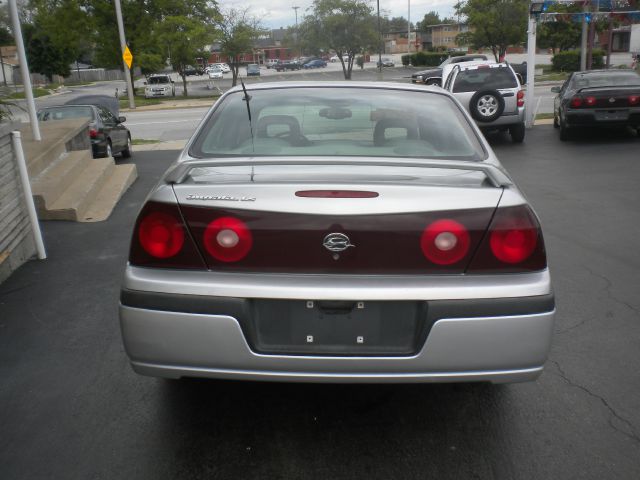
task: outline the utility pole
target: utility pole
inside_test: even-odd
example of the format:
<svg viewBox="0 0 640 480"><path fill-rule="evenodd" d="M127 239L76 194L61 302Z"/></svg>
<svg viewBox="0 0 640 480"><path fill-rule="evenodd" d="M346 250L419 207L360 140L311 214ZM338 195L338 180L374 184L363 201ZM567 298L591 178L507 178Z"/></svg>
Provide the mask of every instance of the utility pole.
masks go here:
<svg viewBox="0 0 640 480"><path fill-rule="evenodd" d="M122 53L124 56L125 49L127 46L125 38L122 14L121 9L121 5L120 0L115 0L115 4L116 14ZM129 67L126 63L123 58L124 69L128 95L129 105L129 109L135 109L134 88Z"/></svg>
<svg viewBox="0 0 640 480"><path fill-rule="evenodd" d="M296 27L295 36L295 40L296 46L298 50L298 57L302 56L301 55L301 52L299 46L299 42L298 35L299 37L298 27L298 23L297 10L301 7L297 6L293 6L292 9L294 9L295 15L295 23Z"/></svg>
<svg viewBox="0 0 640 480"><path fill-rule="evenodd" d="M411 43L410 39L411 35L410 34L411 30L410 13L410 0L408 0L408 38L407 36L408 48L407 52L410 56L411 47ZM411 60L409 56L409 61L409 62L408 66L411 67Z"/></svg>
<svg viewBox="0 0 640 480"><path fill-rule="evenodd" d="M588 26L586 18L588 11L588 6L586 0L583 6L582 24L581 43L580 68L581 71L585 71L587 68L587 46L588 30Z"/></svg>
<svg viewBox="0 0 640 480"><path fill-rule="evenodd" d="M16 0L8 0L9 8L18 55L25 96L34 140L41 141L41 136L37 118L30 76L21 29L20 21L18 15ZM16 83L14 78L14 85Z"/></svg>
<svg viewBox="0 0 640 480"><path fill-rule="evenodd" d="M378 36L378 80L381 81L382 79L382 59L381 55L382 51L382 37L381 28L380 9L380 5L379 0L377 0L377 14Z"/></svg>

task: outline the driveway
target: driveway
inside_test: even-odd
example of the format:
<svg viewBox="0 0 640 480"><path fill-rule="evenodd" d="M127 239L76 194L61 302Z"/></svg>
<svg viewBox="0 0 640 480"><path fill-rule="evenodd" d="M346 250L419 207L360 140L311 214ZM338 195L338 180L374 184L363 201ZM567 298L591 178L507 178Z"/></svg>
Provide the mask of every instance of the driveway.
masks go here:
<svg viewBox="0 0 640 480"><path fill-rule="evenodd" d="M537 382L511 385L320 385L195 381L174 382L137 376L130 370L122 347L117 318L118 293L134 219L142 200L177 152L138 152L133 155L140 176L105 223L42 222L49 260L28 262L0 287L0 476L3 480L50 479L393 479L640 479L640 275L640 258L637 253L640 195L639 139L631 135L589 135L561 144L551 126L541 126L529 131L524 145L513 145L505 135L491 138L497 154L530 199L543 224L557 298L558 313L553 346L546 371Z"/></svg>

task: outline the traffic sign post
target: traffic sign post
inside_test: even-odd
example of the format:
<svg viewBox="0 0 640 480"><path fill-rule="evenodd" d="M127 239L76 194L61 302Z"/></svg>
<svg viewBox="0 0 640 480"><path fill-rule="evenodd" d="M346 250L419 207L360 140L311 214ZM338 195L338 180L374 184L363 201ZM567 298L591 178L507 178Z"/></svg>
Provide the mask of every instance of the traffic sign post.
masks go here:
<svg viewBox="0 0 640 480"><path fill-rule="evenodd" d="M133 86L130 69L132 64L133 56L126 43L123 24L120 0L115 0L115 7L120 40L123 54L123 58L126 83L127 83L127 88L129 103L129 108L135 109L135 104Z"/></svg>

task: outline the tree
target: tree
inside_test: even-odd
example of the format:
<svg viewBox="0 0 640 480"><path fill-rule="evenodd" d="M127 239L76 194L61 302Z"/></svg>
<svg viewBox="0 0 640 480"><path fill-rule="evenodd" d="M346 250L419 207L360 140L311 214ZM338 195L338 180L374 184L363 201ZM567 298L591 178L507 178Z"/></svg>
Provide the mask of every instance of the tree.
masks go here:
<svg viewBox="0 0 640 480"><path fill-rule="evenodd" d="M217 34L220 45L221 53L227 57L232 75L232 86L236 86L239 73L240 63L240 59L242 55L252 52L255 41L264 31L259 20L248 13L248 9L241 9L229 8L222 11L215 24L218 30Z"/></svg>
<svg viewBox="0 0 640 480"><path fill-rule="evenodd" d="M195 65L196 58L204 56L203 50L206 44L211 43L212 37L212 30L207 25L202 23L200 19L183 16L166 16L158 28L158 40L168 47L171 53L171 62L174 69L178 71L183 81L183 95L188 96L186 76L185 70L188 65Z"/></svg>
<svg viewBox="0 0 640 480"><path fill-rule="evenodd" d="M381 19L381 28L382 32L406 32L408 29L408 22L404 17L400 16L401 17L394 17L390 19L386 17Z"/></svg>
<svg viewBox="0 0 640 480"><path fill-rule="evenodd" d="M469 45L476 49L487 48L491 49L497 62L506 54L508 46L522 43L526 38L527 23L529 4L529 0L467 0L466 2L456 4L456 14L466 16L470 31L457 35L456 42L460 45Z"/></svg>
<svg viewBox="0 0 640 480"><path fill-rule="evenodd" d="M26 53L29 63L29 67L31 71L45 75L50 83L53 81L53 75L68 76L70 73L69 65L73 60L73 53L56 45L47 32L31 24L25 24L22 28L25 44Z"/></svg>
<svg viewBox="0 0 640 480"><path fill-rule="evenodd" d="M575 48L580 44L581 36L581 24L571 21L563 21L563 19L556 18L554 22L540 23L537 28L537 43L540 48L546 49L550 48L555 55L556 50L564 51ZM548 11L563 12L577 12L582 10L581 6L567 5L552 5Z"/></svg>
<svg viewBox="0 0 640 480"><path fill-rule="evenodd" d="M441 20L438 13L434 11L431 11L425 14L422 21L418 22L417 28L422 31L426 32L428 27L444 23Z"/></svg>
<svg viewBox="0 0 640 480"><path fill-rule="evenodd" d="M319 49L326 52L333 49L340 60L342 66L345 79L351 79L354 60L356 55L376 46L378 41L377 26L377 21L368 2L364 0L315 0L311 9L311 15L306 16L300 28L305 43L314 45ZM343 56L348 56L345 64Z"/></svg>

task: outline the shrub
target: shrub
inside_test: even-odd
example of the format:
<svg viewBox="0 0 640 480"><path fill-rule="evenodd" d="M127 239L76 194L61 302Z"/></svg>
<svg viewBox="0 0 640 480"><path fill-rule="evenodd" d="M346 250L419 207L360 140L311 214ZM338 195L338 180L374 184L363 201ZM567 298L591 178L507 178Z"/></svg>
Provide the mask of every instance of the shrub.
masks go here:
<svg viewBox="0 0 640 480"><path fill-rule="evenodd" d="M554 55L552 59L553 71L572 72L580 70L580 50L572 50L570 51L561 51ZM592 65L593 69L603 68L604 64L604 51L602 50L594 49L592 53L593 58Z"/></svg>

